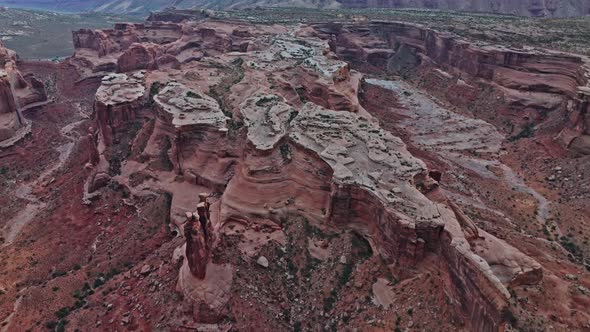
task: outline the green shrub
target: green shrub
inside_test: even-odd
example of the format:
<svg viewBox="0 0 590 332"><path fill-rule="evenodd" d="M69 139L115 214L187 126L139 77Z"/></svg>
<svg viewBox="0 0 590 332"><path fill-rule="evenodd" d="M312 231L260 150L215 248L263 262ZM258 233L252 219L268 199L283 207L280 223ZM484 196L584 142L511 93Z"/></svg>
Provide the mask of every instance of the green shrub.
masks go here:
<svg viewBox="0 0 590 332"><path fill-rule="evenodd" d="M68 307L63 307L59 309L59 310L55 312L55 316L59 318L60 319L62 319L68 316L70 312L70 308Z"/></svg>

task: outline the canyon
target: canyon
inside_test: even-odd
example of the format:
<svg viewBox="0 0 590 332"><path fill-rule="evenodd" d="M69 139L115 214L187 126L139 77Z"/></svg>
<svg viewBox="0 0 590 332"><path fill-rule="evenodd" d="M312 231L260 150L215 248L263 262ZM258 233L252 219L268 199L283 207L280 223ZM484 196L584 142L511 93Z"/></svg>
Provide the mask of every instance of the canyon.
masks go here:
<svg viewBox="0 0 590 332"><path fill-rule="evenodd" d="M530 47L516 49L501 45L486 45L415 23L374 20L288 24L265 24L203 16L201 12L169 11L153 15L145 23L119 23L110 29L73 31L75 54L60 62L19 61L13 52L0 47L5 68L1 89L5 102L0 111L0 157L2 233L0 239L0 329L5 330L215 330L432 330L443 331L590 330L590 260L588 256L590 178L589 61L584 55Z"/></svg>

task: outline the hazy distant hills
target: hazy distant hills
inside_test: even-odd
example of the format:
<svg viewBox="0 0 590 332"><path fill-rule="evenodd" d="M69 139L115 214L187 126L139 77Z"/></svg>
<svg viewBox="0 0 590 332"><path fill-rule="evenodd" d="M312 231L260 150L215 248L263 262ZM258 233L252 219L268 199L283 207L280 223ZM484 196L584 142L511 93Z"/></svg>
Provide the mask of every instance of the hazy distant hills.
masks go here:
<svg viewBox="0 0 590 332"><path fill-rule="evenodd" d="M105 1L99 0L8 0L4 1L0 1L0 5L12 7L32 9L36 9L69 12L80 12L92 10Z"/></svg>
<svg viewBox="0 0 590 332"><path fill-rule="evenodd" d="M0 5L67 12L95 11L122 14L145 14L151 11L174 7L181 9L201 8L218 9L238 9L258 6L338 8L422 8L510 14L525 16L534 16L557 17L590 15L590 0L0 0Z"/></svg>
<svg viewBox="0 0 590 332"><path fill-rule="evenodd" d="M50 12L13 9L2 9L0 13L0 38L6 47L16 51L22 58L31 59L49 59L70 56L74 51L71 31L82 28L98 29L112 27L116 22L140 20L140 17L133 17L101 13L67 14Z"/></svg>

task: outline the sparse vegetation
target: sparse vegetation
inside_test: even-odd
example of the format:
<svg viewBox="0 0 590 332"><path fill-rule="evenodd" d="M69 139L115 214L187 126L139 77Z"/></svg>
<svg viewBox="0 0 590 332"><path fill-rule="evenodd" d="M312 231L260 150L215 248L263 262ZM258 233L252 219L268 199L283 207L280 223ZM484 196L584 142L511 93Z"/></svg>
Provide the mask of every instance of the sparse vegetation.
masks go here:
<svg viewBox="0 0 590 332"><path fill-rule="evenodd" d="M277 97L275 96L264 96L257 100L255 105L261 107L266 106L277 100Z"/></svg>
<svg viewBox="0 0 590 332"><path fill-rule="evenodd" d="M571 238L567 236L564 236L560 238L560 242L563 247L574 256L579 256L581 253L580 249L574 242L573 243Z"/></svg>
<svg viewBox="0 0 590 332"><path fill-rule="evenodd" d="M292 158L291 151L291 147L289 144L285 143L280 146L280 150L281 156L283 160L285 163L289 163L290 162Z"/></svg>
<svg viewBox="0 0 590 332"><path fill-rule="evenodd" d="M160 92L162 84L159 82L157 81L151 84L153 85L150 86L149 99L149 103L152 104L154 103L154 97Z"/></svg>
<svg viewBox="0 0 590 332"><path fill-rule="evenodd" d="M534 134L534 124L532 123L527 123L518 134L514 136L509 139L511 141L516 141L523 138L529 138L533 136Z"/></svg>
<svg viewBox="0 0 590 332"><path fill-rule="evenodd" d="M55 316L60 319L62 319L68 316L70 312L70 308L68 307L62 307L57 311L55 312Z"/></svg>
<svg viewBox="0 0 590 332"><path fill-rule="evenodd" d="M202 96L192 91L188 91L186 94L187 97L195 99L202 99Z"/></svg>

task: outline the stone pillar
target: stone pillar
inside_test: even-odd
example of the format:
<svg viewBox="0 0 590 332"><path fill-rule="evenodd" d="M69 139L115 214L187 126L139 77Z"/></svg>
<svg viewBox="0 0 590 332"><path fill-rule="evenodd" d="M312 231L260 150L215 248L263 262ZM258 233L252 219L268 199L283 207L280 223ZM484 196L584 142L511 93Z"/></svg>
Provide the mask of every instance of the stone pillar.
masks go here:
<svg viewBox="0 0 590 332"><path fill-rule="evenodd" d="M185 254L191 274L197 278L204 279L206 274L206 269L209 258L209 250L206 241L205 235L201 227L196 222L196 216L192 213L187 213L187 220L184 227L184 232L186 239L186 250Z"/></svg>
<svg viewBox="0 0 590 332"><path fill-rule="evenodd" d="M200 279L204 279L206 274L206 268L210 258L214 241L214 233L212 223L210 217L210 205L207 199L209 195L203 193L199 195L199 202L197 206L197 213L187 213L187 221L184 227L184 233L187 241L186 250L186 255L191 273L196 277ZM198 223L196 222L198 218Z"/></svg>
<svg viewBox="0 0 590 332"><path fill-rule="evenodd" d="M208 220L211 220L210 215L210 204L208 201L209 194L205 193L200 193L199 196L199 203L204 203L205 205L206 215Z"/></svg>
<svg viewBox="0 0 590 332"><path fill-rule="evenodd" d="M88 143L89 161L93 166L97 166L100 161L100 155L95 138L94 132L94 128L90 127L89 132L86 139L87 139Z"/></svg>

